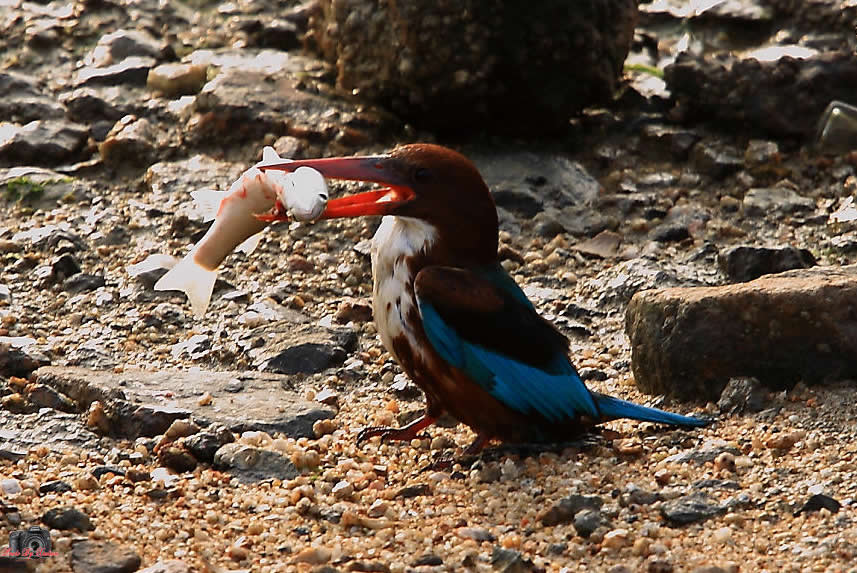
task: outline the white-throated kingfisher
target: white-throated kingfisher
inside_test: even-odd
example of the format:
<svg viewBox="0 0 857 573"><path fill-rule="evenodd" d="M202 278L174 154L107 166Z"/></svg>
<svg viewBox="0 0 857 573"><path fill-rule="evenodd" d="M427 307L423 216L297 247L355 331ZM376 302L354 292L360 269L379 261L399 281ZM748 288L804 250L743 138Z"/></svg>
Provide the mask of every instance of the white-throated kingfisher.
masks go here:
<svg viewBox="0 0 857 573"><path fill-rule="evenodd" d="M494 201L478 170L465 156L444 147L426 144L401 145L387 155L303 160L259 165L261 169L293 170L305 165L319 171L325 178L374 182L385 188L330 200L322 218L384 216L372 241L373 315L383 344L411 379L425 392L427 402L425 416L401 428L366 428L360 439L377 435L390 439L410 440L445 412L474 430L478 437L468 450L474 453L490 438L513 442L558 442L570 440L596 424L621 417L682 426L703 426L707 421L638 405L588 390L568 357L569 340L539 314L524 293L501 266L498 257L498 219Z"/></svg>

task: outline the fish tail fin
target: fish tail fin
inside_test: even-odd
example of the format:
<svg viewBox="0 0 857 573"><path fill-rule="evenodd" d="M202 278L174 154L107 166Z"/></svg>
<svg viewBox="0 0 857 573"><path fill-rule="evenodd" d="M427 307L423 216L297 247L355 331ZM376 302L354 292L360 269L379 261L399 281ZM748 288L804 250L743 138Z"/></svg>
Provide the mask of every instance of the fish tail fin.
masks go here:
<svg viewBox="0 0 857 573"><path fill-rule="evenodd" d="M604 421L620 418L628 418L643 421L681 426L698 427L708 425L711 421L700 418L686 416L636 404L603 394L593 393L598 408Z"/></svg>
<svg viewBox="0 0 857 573"><path fill-rule="evenodd" d="M210 302L217 276L217 271L208 270L195 262L191 253L182 260L155 283L154 289L159 291L176 290L185 292L190 302L194 314L198 317L203 316Z"/></svg>

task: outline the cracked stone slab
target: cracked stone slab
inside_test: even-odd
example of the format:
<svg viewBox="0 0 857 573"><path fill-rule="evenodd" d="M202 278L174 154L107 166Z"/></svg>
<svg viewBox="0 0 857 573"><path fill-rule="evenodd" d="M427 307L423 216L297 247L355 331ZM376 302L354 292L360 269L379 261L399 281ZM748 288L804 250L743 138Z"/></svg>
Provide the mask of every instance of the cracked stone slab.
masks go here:
<svg viewBox="0 0 857 573"><path fill-rule="evenodd" d="M271 433L280 432L290 437L312 437L312 425L316 420L333 418L335 410L321 404L307 401L285 388L291 381L288 376L253 372L184 371L168 370L152 372L130 368L121 372L94 370L76 367L42 367L34 373L38 381L65 394L77 402L79 410L84 411L96 400L102 402L109 419L111 432L124 437L153 436L164 432L175 419L191 418L202 426L219 423L236 432L255 430ZM200 405L200 400L207 392L212 398L209 404Z"/></svg>

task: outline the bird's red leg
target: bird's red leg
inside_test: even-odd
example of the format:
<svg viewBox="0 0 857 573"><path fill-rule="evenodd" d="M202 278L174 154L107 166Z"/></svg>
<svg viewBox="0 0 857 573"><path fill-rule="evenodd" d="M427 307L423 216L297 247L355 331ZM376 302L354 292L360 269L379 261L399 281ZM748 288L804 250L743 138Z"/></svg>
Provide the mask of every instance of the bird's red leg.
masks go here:
<svg viewBox="0 0 857 573"><path fill-rule="evenodd" d="M419 436L420 432L435 422L437 418L426 414L416 420L400 428L393 428L377 426L365 428L358 433L357 440L357 444L376 436L380 436L382 440L409 441Z"/></svg>

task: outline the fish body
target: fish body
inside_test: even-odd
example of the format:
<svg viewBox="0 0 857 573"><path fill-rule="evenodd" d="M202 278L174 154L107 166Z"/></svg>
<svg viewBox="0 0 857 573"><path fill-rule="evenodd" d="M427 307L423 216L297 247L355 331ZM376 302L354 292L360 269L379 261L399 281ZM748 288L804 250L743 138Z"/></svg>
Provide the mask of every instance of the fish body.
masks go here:
<svg viewBox="0 0 857 573"><path fill-rule="evenodd" d="M316 218L323 212L327 202L326 187L321 176L314 177L305 173L299 177L295 174L282 172L263 172L254 166L246 171L225 192L205 189L193 192L192 196L203 213L204 220L215 220L208 231L189 253L154 285L155 291L178 290L186 292L195 316L203 316L210 302L217 275L217 269L226 257L237 248L248 254L252 253L258 245L262 232L271 221L264 215L284 209L289 212L289 205L296 205L302 221ZM263 149L263 161L282 160L270 146ZM321 178L325 194L320 196L318 178ZM309 183L309 189L301 188L301 181Z"/></svg>

